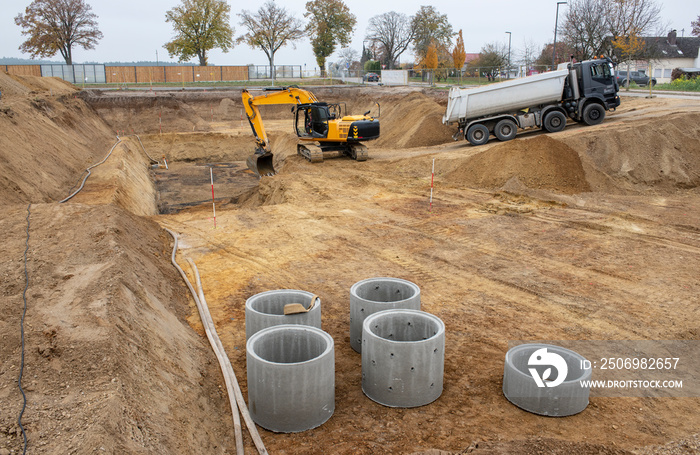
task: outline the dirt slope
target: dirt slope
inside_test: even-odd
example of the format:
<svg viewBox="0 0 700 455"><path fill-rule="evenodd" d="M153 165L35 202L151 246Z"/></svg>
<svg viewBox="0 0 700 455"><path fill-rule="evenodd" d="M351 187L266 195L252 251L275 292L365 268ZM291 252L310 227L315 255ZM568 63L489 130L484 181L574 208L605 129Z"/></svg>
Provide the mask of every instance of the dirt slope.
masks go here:
<svg viewBox="0 0 700 455"><path fill-rule="evenodd" d="M32 204L28 267L30 281L27 303L24 385L29 404L22 419L30 441L30 453L153 453L223 453L223 447L232 445L226 414L226 399L220 392L218 366L201 338L184 322L187 294L169 260L170 248L169 238L156 224L111 205L91 206L76 204ZM1 257L13 259L0 263L0 273L4 277L0 330L3 340L1 349L0 402L4 411L0 416L0 448L19 449L17 420L22 400L16 385L19 370L20 348L19 330L24 282L22 255L24 249L26 207L2 207L1 229L9 234L0 247Z"/></svg>
<svg viewBox="0 0 700 455"><path fill-rule="evenodd" d="M114 134L89 106L74 97L63 83L36 81L28 85L11 78L5 73L0 73L0 84L4 87L10 85L25 88L15 90L7 95L4 89L0 104L0 197L5 203L26 202L48 202L62 199L68 195L68 191L79 179L84 169L103 157L116 140ZM58 90L54 90L54 97L48 89L36 91L40 86L62 86L64 94L56 97Z"/></svg>

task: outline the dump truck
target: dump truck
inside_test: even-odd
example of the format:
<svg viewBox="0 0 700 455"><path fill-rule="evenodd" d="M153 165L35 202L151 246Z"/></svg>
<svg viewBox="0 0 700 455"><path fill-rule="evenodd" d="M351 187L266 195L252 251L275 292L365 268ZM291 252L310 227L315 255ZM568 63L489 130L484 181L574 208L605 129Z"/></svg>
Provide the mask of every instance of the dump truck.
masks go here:
<svg viewBox="0 0 700 455"><path fill-rule="evenodd" d="M501 141L515 139L518 129L537 127L552 133L563 130L567 123L567 117L587 125L596 125L603 121L607 110L614 109L620 105L619 88L615 75L614 64L609 58L605 57L581 62L560 64L557 70L471 89L453 87L449 92L446 112L443 118L443 124L458 124L458 129L452 139L459 140L462 136L473 145L486 144L492 134Z"/></svg>
<svg viewBox="0 0 700 455"><path fill-rule="evenodd" d="M263 89L263 94L254 96L246 89L242 90L242 102L256 142L255 152L247 158L247 167L259 176L270 176L276 173L273 164L273 155L259 107L265 105L292 105L291 111L294 118L294 132L298 136L297 153L313 163L324 161L324 156L346 155L357 161L365 161L368 157L368 149L362 142L373 140L379 137L380 127L378 118L379 112L374 116L370 116L368 111L361 115L346 115L340 103L328 103L319 101L314 94L307 90L293 86Z"/></svg>

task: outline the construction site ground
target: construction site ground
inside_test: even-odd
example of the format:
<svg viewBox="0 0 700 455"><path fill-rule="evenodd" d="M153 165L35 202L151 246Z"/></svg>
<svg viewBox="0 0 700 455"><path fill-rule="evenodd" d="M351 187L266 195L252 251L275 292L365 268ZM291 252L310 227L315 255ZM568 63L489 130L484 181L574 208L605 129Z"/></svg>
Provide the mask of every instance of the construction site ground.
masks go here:
<svg viewBox="0 0 700 455"><path fill-rule="evenodd" d="M21 411L30 454L235 453L232 421L225 384L191 296L171 262L172 240L163 227L180 234L179 264L188 271L186 258L197 263L212 316L245 397L247 393L244 303L252 295L272 289L302 289L321 296L323 328L335 341L335 413L323 426L300 433L280 434L258 429L271 454L553 453L638 454L700 453L700 398L592 398L584 412L567 418L540 417L513 406L501 393L504 356L512 340L699 340L700 328L700 99L628 98L598 126L571 125L561 133L521 132L514 141L475 147L450 139L455 129L441 124L447 92L396 87L312 88L319 100L345 103L350 114L381 108L381 139L368 143L370 160L361 163L342 156L313 165L297 155L289 107L264 110L279 174L259 179L245 167L245 158L253 149L252 133L242 114L239 91L158 92L81 92L58 80L12 77L0 72L0 226L5 237L0 247L3 284L0 311L0 455L22 452L23 439L18 420ZM389 408L371 401L361 390L361 357L349 345L349 288L358 280L383 276L403 278L420 286L422 309L443 319L446 329L444 392L436 402L413 409ZM80 186L85 168L102 160L113 147L112 155L92 172L82 191L65 203L58 203ZM23 360L22 383L27 399L26 410L17 384ZM246 432L246 453L257 453ZM212 207L211 175L214 179L216 219Z"/></svg>

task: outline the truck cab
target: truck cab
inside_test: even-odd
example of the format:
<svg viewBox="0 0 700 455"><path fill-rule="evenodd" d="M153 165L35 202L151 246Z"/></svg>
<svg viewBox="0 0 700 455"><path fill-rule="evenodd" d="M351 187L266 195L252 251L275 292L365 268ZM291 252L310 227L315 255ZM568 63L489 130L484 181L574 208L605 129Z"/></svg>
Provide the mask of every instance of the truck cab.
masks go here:
<svg viewBox="0 0 700 455"><path fill-rule="evenodd" d="M572 93L571 98L579 100L579 103L589 104L592 102L599 102L603 104L606 110L613 109L620 105L620 100L618 94L619 88L615 74L615 70L612 61L608 58L603 58L573 64L571 69L575 70L579 94ZM580 107L576 112L581 115L586 105ZM572 85L570 79L568 85ZM577 118L574 114L573 118Z"/></svg>

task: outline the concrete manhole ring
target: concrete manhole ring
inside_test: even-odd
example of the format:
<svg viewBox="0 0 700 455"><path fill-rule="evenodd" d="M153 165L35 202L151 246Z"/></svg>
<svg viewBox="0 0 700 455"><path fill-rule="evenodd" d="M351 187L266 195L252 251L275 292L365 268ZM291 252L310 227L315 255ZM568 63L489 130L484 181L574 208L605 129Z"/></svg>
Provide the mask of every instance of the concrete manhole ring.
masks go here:
<svg viewBox="0 0 700 455"><path fill-rule="evenodd" d="M540 415L551 416L567 416L576 414L584 410L589 402L590 385L581 382L591 380L591 370L583 368L585 358L578 353L562 347L547 344L532 343L519 345L510 349L505 356L503 383L503 394L510 402L524 410Z"/></svg>

